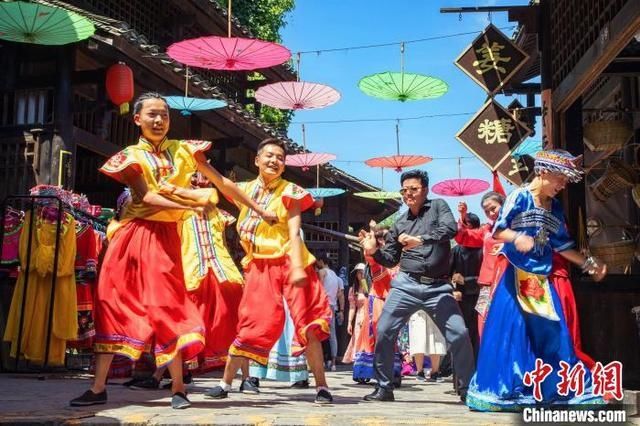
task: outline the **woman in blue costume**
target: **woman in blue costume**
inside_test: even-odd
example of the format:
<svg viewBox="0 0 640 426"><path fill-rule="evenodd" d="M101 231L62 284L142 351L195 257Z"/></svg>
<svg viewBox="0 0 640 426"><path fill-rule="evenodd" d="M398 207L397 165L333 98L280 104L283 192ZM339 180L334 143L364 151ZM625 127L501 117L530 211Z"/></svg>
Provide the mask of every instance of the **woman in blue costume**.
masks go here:
<svg viewBox="0 0 640 426"><path fill-rule="evenodd" d="M554 198L568 183L580 181L583 173L578 163L582 159L562 150L540 151L535 158L535 177L529 185L516 190L509 195L494 226L494 237L505 242L496 269L497 285L486 321L475 374L469 388L466 401L470 408L482 411L520 411L526 406L538 404L550 405L603 404L602 398L593 395L591 374L586 367L584 393L579 397L570 391L566 397L558 394L557 385L560 381L560 361L567 362L572 369L578 362L564 318L560 301L554 287L549 285L548 277L551 271L553 250L600 281L606 274L606 266L592 258L585 258L573 248L574 243L568 235L560 202ZM535 401L532 387L524 384L525 373L534 371L537 357L554 369L541 384L542 401Z"/></svg>

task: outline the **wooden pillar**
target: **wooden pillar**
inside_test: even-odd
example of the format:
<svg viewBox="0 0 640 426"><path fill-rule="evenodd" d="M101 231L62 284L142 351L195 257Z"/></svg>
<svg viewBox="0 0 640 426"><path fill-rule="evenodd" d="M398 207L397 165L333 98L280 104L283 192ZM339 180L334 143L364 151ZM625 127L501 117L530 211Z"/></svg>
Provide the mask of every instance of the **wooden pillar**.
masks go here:
<svg viewBox="0 0 640 426"><path fill-rule="evenodd" d="M562 138L563 146L574 155L580 155L584 153L583 135L582 122L583 124L582 111L582 99L578 98L568 110L563 113ZM570 233L575 240L579 234L578 213L581 209L583 220L586 220L585 199L585 184L583 180L578 184L569 184L565 193L564 202L565 214Z"/></svg>
<svg viewBox="0 0 640 426"><path fill-rule="evenodd" d="M54 107L54 135L51 141L51 161L49 165L49 183L55 185L59 183L60 171L62 167L61 177L62 183L66 189L72 189L74 185L76 146L73 140L73 118L72 113L73 99L72 75L74 67L74 46L63 46L58 48L57 67L57 72ZM61 151L71 153L62 155L63 160L61 164Z"/></svg>
<svg viewBox="0 0 640 426"><path fill-rule="evenodd" d="M338 227L340 232L344 233L348 233L349 222L348 205L348 196L344 195L339 197L338 198ZM344 265L348 271L349 265L349 252L348 242L343 239L339 239L338 258L338 265L336 265L338 271Z"/></svg>

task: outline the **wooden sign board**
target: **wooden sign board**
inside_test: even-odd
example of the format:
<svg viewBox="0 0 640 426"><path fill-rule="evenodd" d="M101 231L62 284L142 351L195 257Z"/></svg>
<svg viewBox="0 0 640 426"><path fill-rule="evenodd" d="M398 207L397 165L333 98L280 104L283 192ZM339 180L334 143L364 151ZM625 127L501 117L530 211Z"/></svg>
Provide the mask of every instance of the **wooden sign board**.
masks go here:
<svg viewBox="0 0 640 426"><path fill-rule="evenodd" d="M534 160L530 155L525 155L520 157L510 156L501 163L496 170L501 175L511 183L517 186L520 186L528 181L534 172Z"/></svg>
<svg viewBox="0 0 640 426"><path fill-rule="evenodd" d="M521 49L491 23L462 53L455 61L455 64L473 80L481 86L491 97L502 88L518 71L528 61L529 55Z"/></svg>
<svg viewBox="0 0 640 426"><path fill-rule="evenodd" d="M497 169L500 164L505 161L524 139L531 134L531 130L523 123L519 121L497 102L491 98L470 121L456 135L457 139L492 170Z"/></svg>

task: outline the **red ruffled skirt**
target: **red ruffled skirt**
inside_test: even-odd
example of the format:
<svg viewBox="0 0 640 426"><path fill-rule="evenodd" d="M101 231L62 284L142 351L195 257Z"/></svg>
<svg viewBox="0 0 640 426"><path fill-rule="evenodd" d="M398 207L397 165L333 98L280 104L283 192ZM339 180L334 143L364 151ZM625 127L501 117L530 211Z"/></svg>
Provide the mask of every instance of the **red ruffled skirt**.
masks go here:
<svg viewBox="0 0 640 426"><path fill-rule="evenodd" d="M154 353L158 367L170 364L180 350L185 361L194 357L204 348L204 333L203 320L196 306L188 295L184 282L180 250L181 246L176 223L150 221L135 219L118 230L109 245L103 261L95 298L96 335L94 348L96 352L121 354L135 360L147 349Z"/></svg>

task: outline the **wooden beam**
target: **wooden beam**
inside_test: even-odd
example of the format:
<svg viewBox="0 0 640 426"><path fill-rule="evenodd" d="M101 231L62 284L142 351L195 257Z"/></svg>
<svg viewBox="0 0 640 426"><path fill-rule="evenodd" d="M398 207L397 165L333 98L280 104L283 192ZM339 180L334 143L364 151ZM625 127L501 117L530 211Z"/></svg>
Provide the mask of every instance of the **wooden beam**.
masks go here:
<svg viewBox="0 0 640 426"><path fill-rule="evenodd" d="M77 145L99 154L106 158L110 157L122 149L120 146L107 141L102 140L99 136L74 126L73 130L72 139Z"/></svg>
<svg viewBox="0 0 640 426"><path fill-rule="evenodd" d="M634 0L628 0L622 9L601 32L599 37L585 53L573 69L553 91L553 108L557 111L565 111L580 97L628 43L631 39L640 29L640 1Z"/></svg>

